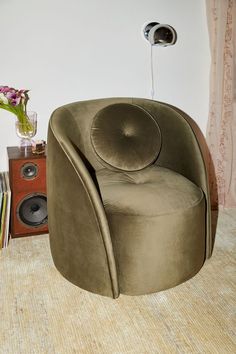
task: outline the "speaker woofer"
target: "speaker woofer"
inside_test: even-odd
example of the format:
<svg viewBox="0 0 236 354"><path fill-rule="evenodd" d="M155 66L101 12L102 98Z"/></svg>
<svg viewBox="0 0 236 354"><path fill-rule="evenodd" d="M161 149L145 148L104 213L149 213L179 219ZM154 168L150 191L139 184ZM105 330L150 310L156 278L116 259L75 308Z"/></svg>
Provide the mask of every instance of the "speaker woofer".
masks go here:
<svg viewBox="0 0 236 354"><path fill-rule="evenodd" d="M20 203L17 210L17 214L20 221L24 224L31 227L37 227L47 223L48 218L47 207L47 200L46 196L41 194L35 193L35 194L28 196L25 197Z"/></svg>

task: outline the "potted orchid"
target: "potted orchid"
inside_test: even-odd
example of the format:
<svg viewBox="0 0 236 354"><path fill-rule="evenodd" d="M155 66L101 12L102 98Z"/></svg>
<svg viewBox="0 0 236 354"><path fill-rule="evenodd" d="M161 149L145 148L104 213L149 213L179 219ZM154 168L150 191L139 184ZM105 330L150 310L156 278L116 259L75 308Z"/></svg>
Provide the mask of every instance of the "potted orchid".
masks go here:
<svg viewBox="0 0 236 354"><path fill-rule="evenodd" d="M31 138L36 134L37 116L35 112L27 112L26 108L29 98L28 94L28 90L17 90L8 86L0 86L0 108L8 111L16 115L17 119L16 124L16 130L17 134L21 139L21 146L31 146Z"/></svg>

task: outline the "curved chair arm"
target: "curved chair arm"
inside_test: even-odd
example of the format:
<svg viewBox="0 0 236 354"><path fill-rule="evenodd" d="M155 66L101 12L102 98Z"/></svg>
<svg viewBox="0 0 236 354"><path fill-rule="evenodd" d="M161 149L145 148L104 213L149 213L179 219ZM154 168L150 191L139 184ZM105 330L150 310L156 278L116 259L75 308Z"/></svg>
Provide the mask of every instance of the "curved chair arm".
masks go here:
<svg viewBox="0 0 236 354"><path fill-rule="evenodd" d="M178 108L165 103L135 98L132 102L142 107L155 117L160 127L162 135L162 145L161 152L156 163L161 166L174 170L183 175L201 188L205 194L206 202L206 258L210 257L212 253L212 247L213 239L211 223L211 208L207 169L209 156L207 146L204 137L196 123L185 113Z"/></svg>
<svg viewBox="0 0 236 354"><path fill-rule="evenodd" d="M55 265L60 272L69 280L82 288L99 294L116 298L119 294L116 268L107 220L105 214L97 189L86 167L73 144L65 133L65 129L61 125L73 125L73 121L68 121L70 113L64 108L55 111L50 119L48 132L47 185L50 243L51 251Z"/></svg>

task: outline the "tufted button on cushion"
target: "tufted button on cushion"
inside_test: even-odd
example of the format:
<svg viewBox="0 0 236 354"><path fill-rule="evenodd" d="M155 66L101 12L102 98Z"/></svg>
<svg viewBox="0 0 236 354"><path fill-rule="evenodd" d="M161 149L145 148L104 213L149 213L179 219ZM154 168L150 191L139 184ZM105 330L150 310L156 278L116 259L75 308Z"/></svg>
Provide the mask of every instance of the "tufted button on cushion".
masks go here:
<svg viewBox="0 0 236 354"><path fill-rule="evenodd" d="M133 104L119 103L107 106L98 112L94 118L91 129L91 143L96 153L107 167L111 166L117 169L129 171L141 170L154 162L157 158L159 154L161 146L161 135L159 127L154 118L146 111L142 108Z"/></svg>

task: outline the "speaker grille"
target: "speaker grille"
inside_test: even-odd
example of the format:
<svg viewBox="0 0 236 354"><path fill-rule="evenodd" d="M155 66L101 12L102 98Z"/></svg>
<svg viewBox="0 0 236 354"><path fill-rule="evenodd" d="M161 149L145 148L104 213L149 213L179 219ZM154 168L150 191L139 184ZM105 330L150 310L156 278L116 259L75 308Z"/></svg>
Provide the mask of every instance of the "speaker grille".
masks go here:
<svg viewBox="0 0 236 354"><path fill-rule="evenodd" d="M37 227L47 223L48 219L47 206L47 199L45 195L35 193L34 195L31 195L24 198L19 205L17 212L18 217L21 222L26 225L33 227Z"/></svg>

